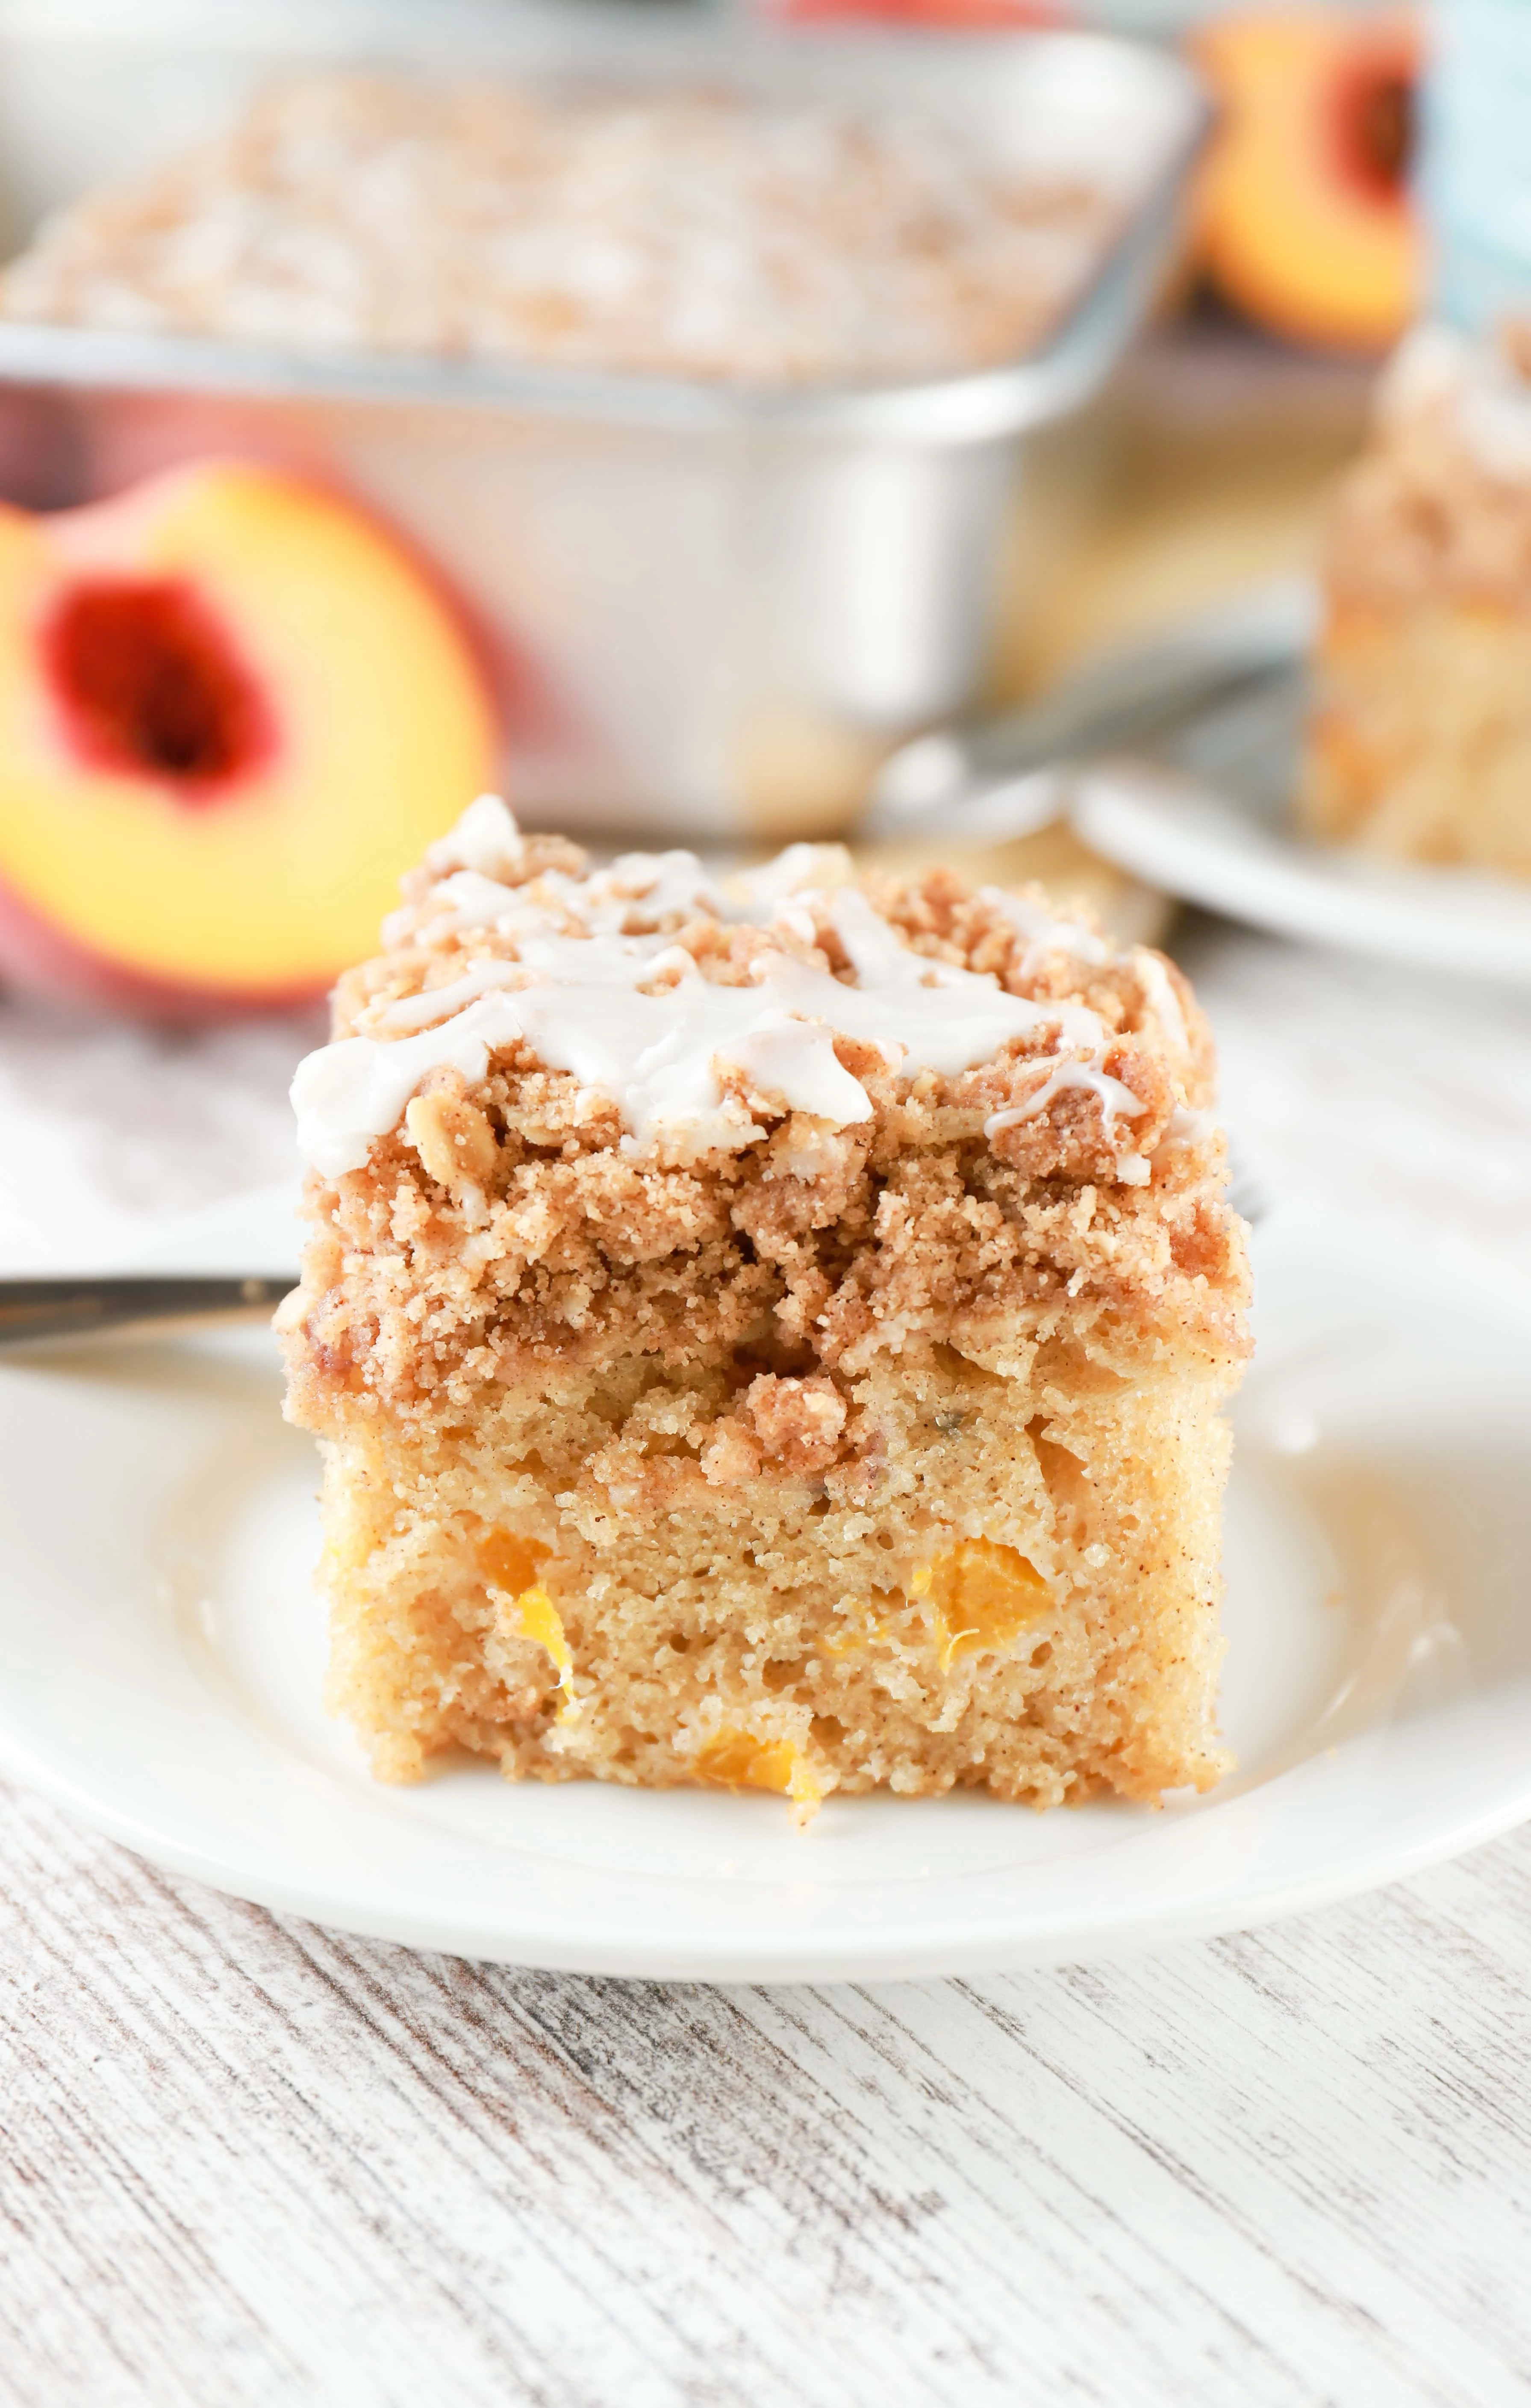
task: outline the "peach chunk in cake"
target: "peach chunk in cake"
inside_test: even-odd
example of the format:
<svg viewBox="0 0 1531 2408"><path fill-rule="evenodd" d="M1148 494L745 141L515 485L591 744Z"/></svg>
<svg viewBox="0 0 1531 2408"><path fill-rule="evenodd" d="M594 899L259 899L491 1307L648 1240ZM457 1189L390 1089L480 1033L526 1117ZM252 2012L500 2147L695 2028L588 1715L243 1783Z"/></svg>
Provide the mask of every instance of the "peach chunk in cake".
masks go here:
<svg viewBox="0 0 1531 2408"><path fill-rule="evenodd" d="M515 1776L776 1789L805 1812L832 1789L933 1793L966 1784L1042 1806L1109 1790L1138 1800L1216 1780L1219 1510L1229 1443L1221 1408L1246 1354L1243 1229L1227 1207L1207 1031L1183 979L1156 953L1117 949L1037 896L969 889L948 872L858 884L838 848L795 847L762 872L716 882L691 854L631 855L598 872L562 839L521 835L502 802L483 797L410 878L380 953L337 990L335 1038L296 1078L311 1226L302 1286L284 1311L293 1417L321 1439L334 1704L360 1731L382 1777L414 1779L440 1751L476 1750Z"/></svg>

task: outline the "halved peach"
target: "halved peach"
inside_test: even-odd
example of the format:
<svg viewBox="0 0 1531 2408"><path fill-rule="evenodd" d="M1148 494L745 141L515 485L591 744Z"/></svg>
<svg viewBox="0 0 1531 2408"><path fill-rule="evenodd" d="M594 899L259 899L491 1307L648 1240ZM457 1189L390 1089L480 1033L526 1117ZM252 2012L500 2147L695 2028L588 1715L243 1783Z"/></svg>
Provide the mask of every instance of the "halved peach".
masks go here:
<svg viewBox="0 0 1531 2408"><path fill-rule="evenodd" d="M320 487L254 462L211 461L174 469L108 501L41 518L0 507L0 967L35 984L151 1009L270 1002L317 993L370 947L401 873L493 777L494 715L470 636L424 570L368 517Z"/></svg>
<svg viewBox="0 0 1531 2408"><path fill-rule="evenodd" d="M1222 120L1201 179L1198 210L1201 259L1209 278L1225 297L1270 330L1304 341L1359 350L1381 350L1395 340L1417 308L1422 279L1422 239L1407 186L1420 46L1416 22L1407 14L1362 15L1341 7L1300 7L1234 11L1198 30L1192 46L1222 105Z"/></svg>

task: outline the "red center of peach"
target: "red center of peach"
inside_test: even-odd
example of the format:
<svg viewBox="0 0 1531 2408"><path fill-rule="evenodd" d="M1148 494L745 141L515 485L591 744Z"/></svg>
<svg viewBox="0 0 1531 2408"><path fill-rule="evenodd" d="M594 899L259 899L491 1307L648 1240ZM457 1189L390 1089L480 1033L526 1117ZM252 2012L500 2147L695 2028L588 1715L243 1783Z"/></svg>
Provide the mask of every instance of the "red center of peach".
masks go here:
<svg viewBox="0 0 1531 2408"><path fill-rule="evenodd" d="M176 580L81 580L62 593L40 634L44 664L76 749L95 767L157 778L183 803L194 809L221 799L222 792L267 756L275 741L272 715L260 687L215 616L192 587Z"/></svg>
<svg viewBox="0 0 1531 2408"><path fill-rule="evenodd" d="M1409 67L1400 62L1369 60L1356 65L1339 80L1335 94L1335 131L1341 171L1373 199L1395 205L1403 199L1414 148L1415 125L1414 77Z"/></svg>

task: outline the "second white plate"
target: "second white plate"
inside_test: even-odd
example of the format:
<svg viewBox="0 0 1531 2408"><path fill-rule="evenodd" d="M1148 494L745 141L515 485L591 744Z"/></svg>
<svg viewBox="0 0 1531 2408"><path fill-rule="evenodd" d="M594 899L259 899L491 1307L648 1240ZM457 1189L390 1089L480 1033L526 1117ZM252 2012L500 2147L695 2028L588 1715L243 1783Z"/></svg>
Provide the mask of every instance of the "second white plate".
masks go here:
<svg viewBox="0 0 1531 2408"><path fill-rule="evenodd" d="M1239 1405L1226 1547L1229 1648L1223 1713L1241 1770L1208 1799L1175 1799L1158 1813L1102 1803L1044 1816L969 1795L923 1802L832 1799L806 1835L765 1797L507 1784L486 1767L455 1768L410 1790L380 1787L319 1703L325 1641L309 1575L317 1549L312 1446L280 1422L275 1353L264 1333L50 1354L0 1363L0 1760L103 1830L180 1873L333 1926L483 1958L613 1974L726 1979L873 1978L1087 1958L1193 1934L1223 1931L1365 1888L1462 1849L1531 1815L1531 1300L1295 1216L1257 1235L1259 1353ZM291 1228L276 1200L257 1201L182 1226L169 1250L182 1268L278 1268L291 1255Z"/></svg>
<svg viewBox="0 0 1531 2408"><path fill-rule="evenodd" d="M1241 654L1265 637L1274 658L1290 656L1294 674L1280 685L1208 710L1163 749L1158 766L1112 765L1071 778L1069 816L1081 841L1117 866L1169 894L1271 931L1472 978L1531 985L1531 884L1461 869L1419 867L1305 840L1291 815L1303 699L1300 667L1317 609L1309 588L1285 582L1230 597L1219 609L1156 638L1150 651L1223 652L1234 637Z"/></svg>

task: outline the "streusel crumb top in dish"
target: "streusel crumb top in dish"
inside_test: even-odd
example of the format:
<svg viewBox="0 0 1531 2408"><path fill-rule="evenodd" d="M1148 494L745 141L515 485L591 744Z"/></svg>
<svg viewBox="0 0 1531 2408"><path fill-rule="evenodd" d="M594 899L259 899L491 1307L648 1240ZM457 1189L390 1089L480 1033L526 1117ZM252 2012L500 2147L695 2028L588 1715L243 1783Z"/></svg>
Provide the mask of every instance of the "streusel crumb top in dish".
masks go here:
<svg viewBox="0 0 1531 2408"><path fill-rule="evenodd" d="M1020 356L1037 342L1088 282L1122 214L1103 179L983 158L976 142L919 113L851 110L825 101L750 99L716 90L635 91L440 82L335 73L297 78L260 95L231 132L126 184L87 195L50 222L0 282L0 310L13 318L319 348L401 351L764 385L876 382L960 372Z"/></svg>

